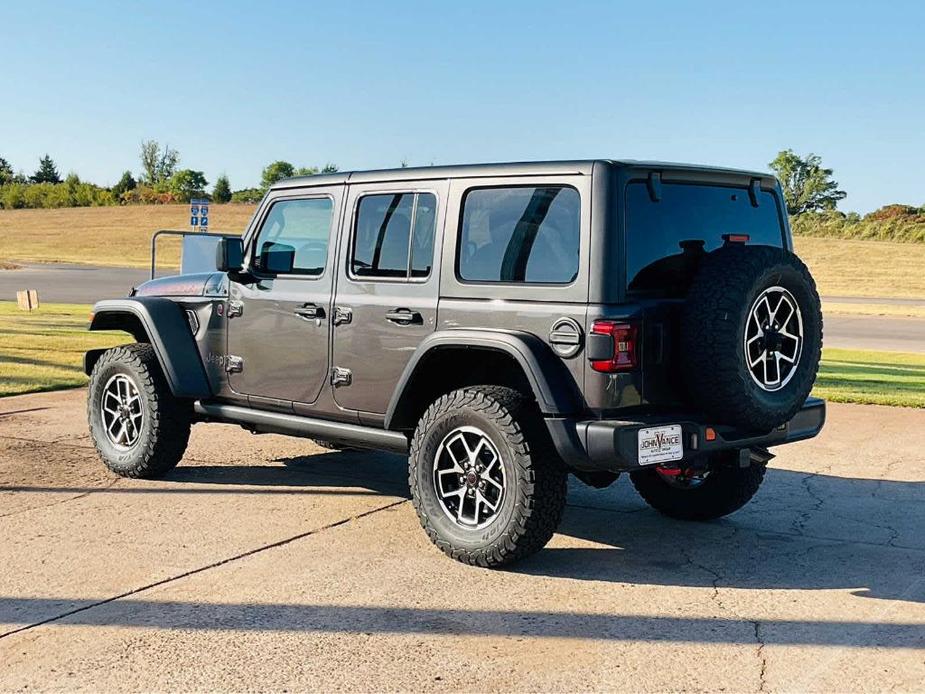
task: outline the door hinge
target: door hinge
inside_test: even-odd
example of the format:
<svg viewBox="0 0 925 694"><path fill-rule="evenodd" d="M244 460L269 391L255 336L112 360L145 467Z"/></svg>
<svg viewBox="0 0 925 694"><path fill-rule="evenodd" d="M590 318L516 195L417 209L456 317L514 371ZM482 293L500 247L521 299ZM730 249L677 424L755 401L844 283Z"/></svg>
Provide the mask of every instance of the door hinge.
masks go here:
<svg viewBox="0 0 925 694"><path fill-rule="evenodd" d="M331 382L333 386L350 385L352 381L352 373L350 369L339 367L333 367L331 375Z"/></svg>
<svg viewBox="0 0 925 694"><path fill-rule="evenodd" d="M225 359L225 372L232 373L241 372L243 369L243 357L232 355L227 355Z"/></svg>
<svg viewBox="0 0 925 694"><path fill-rule="evenodd" d="M227 315L228 319L241 316L243 314L243 310L244 306L242 301L230 300L228 303Z"/></svg>
<svg viewBox="0 0 925 694"><path fill-rule="evenodd" d="M333 317L332 321L334 325L348 324L352 322L352 308L335 306L333 312Z"/></svg>

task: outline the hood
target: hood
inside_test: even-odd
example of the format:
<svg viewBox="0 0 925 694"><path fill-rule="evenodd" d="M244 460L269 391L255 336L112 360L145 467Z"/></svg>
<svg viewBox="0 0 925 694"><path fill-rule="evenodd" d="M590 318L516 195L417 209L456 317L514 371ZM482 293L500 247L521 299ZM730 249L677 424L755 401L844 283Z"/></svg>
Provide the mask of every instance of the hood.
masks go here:
<svg viewBox="0 0 925 694"><path fill-rule="evenodd" d="M210 273L198 273L169 276L150 280L140 285L132 291L131 296L150 296L219 297L226 296L228 289L227 277L224 273L212 272Z"/></svg>

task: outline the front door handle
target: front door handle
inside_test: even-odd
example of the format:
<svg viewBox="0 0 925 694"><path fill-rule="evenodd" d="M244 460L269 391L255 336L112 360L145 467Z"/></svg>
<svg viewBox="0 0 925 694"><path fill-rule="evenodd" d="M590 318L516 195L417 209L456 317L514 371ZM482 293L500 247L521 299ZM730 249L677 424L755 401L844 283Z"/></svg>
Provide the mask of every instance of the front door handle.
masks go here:
<svg viewBox="0 0 925 694"><path fill-rule="evenodd" d="M391 311L387 312L385 316L388 321L401 325L421 324L423 321L420 313L404 308L398 308Z"/></svg>
<svg viewBox="0 0 925 694"><path fill-rule="evenodd" d="M314 304L306 304L302 306L294 309L294 313L300 317L309 320L324 318L325 314L324 309Z"/></svg>

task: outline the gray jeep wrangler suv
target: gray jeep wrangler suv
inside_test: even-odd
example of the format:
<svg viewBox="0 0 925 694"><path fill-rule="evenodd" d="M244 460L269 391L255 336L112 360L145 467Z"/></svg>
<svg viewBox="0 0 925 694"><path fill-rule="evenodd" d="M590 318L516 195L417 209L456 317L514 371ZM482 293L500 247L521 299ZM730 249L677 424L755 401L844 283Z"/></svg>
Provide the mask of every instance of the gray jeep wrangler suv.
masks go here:
<svg viewBox="0 0 925 694"><path fill-rule="evenodd" d="M216 238L216 271L153 279L124 298L97 302L90 330L126 330L136 343L87 353L89 427L101 459L113 472L129 477L163 476L182 459L193 422L229 422L251 430L313 438L333 447L359 447L408 453L410 493L422 525L434 543L455 560L496 567L538 551L551 538L564 510L568 472L594 487L606 487L625 471L647 503L671 517L705 521L731 513L751 499L764 477L770 447L815 436L824 424L825 404L809 396L821 352L822 322L816 285L794 252L779 184L767 173L650 162L596 160L397 169L295 178L279 182L268 191L242 238Z"/></svg>

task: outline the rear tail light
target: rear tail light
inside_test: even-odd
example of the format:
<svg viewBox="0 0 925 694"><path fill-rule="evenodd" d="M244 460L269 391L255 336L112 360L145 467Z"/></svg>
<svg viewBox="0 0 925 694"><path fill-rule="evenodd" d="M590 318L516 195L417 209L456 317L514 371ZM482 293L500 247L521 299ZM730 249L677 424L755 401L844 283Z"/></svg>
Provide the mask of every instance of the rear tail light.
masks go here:
<svg viewBox="0 0 925 694"><path fill-rule="evenodd" d="M593 322L591 330L594 334L605 335L612 337L613 349L612 354L608 359L591 360L591 367L597 372L610 373L633 370L638 366L638 326L632 323L608 320L598 320Z"/></svg>

